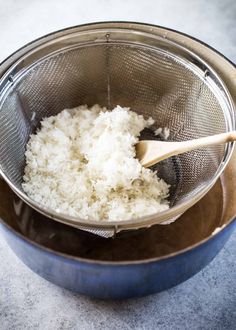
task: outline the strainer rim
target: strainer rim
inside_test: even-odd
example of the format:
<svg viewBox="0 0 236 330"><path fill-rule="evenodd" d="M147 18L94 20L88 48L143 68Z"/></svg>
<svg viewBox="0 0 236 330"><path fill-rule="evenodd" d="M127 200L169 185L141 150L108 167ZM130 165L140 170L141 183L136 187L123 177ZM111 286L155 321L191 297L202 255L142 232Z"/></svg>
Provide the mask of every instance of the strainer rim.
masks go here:
<svg viewBox="0 0 236 330"><path fill-rule="evenodd" d="M169 219L176 214L181 214L198 201L212 186L216 181L229 161L233 151L234 144L231 143L230 151L223 154L227 157L224 162L221 162L215 174L210 181L200 189L195 195L188 200L184 201L178 205L172 207L168 210L146 216L123 221L92 221L75 217L69 216L66 214L58 213L51 209L47 208L47 209L34 201L23 192L13 185L2 169L0 167L0 173L15 193L25 202L36 210L53 219L76 227L83 226L87 228L108 229L113 229L116 231L130 229L140 228L141 226L146 227L153 225L153 224L162 222ZM33 50L35 44L37 44L37 41L41 41L41 44L37 45L37 47L45 42L49 42L48 37L54 36L60 32L64 32L65 36L72 33L74 29L79 29L84 26L87 27L91 25L99 26L105 23L123 23L121 22L101 22L97 23L91 23L68 28L53 32L47 35L33 41L29 44L27 44L14 53L15 55L27 48L30 44ZM228 99L232 111L233 113L234 106L227 88L222 80L212 67L207 64L218 80L223 87ZM184 48L187 53L189 53L202 62L206 62L199 56L195 54L187 48L181 46L176 42L165 40L169 42L173 43L179 47ZM160 39L161 37L151 33L141 31L142 33L150 35ZM108 27L110 29L122 29L122 27ZM164 219L157 221L157 219L162 217L165 215ZM148 26L158 27L154 25L146 24ZM9 58L1 63L2 66ZM135 22L122 22L128 24ZM163 26L159 28L166 29ZM8 69L14 64L14 60L12 64ZM142 23L136 23L139 24L142 26ZM22 56L27 54L27 52L22 55ZM89 30L85 31L89 33Z"/></svg>

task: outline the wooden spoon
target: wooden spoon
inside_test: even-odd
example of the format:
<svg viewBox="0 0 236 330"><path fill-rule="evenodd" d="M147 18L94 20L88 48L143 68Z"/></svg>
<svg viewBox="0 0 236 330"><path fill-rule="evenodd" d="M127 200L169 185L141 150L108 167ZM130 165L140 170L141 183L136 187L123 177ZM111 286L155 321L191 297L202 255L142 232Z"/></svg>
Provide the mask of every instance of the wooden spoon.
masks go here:
<svg viewBox="0 0 236 330"><path fill-rule="evenodd" d="M136 156L139 160L142 166L147 167L151 166L159 162L172 156L178 155L192 150L212 145L222 144L224 143L236 141L236 131L231 131L233 132L224 133L206 137L187 141L179 142L167 142L152 140L142 140L136 144Z"/></svg>

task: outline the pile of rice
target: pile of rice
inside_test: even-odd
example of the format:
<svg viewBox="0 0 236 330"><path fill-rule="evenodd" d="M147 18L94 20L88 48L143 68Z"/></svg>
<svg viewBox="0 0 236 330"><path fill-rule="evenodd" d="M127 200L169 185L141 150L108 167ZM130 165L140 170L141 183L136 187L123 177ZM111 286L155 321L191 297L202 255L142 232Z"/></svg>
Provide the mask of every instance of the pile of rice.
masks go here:
<svg viewBox="0 0 236 330"><path fill-rule="evenodd" d="M40 129L30 137L25 155L26 161L23 189L32 199L44 206L69 215L92 220L126 220L162 211L169 208L167 199L170 187L152 171L143 167L135 157L135 145L138 141L138 137L141 131L155 122L151 117L147 120L126 108L118 106L111 111L96 105L89 109L86 105L71 109L66 109L57 115L42 120Z"/></svg>

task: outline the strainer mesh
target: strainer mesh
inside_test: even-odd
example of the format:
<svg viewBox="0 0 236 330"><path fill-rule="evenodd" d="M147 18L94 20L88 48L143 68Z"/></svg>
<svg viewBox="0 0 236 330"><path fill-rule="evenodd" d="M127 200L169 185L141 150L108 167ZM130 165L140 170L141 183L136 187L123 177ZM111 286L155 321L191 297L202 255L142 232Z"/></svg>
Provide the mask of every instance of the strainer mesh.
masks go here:
<svg viewBox="0 0 236 330"><path fill-rule="evenodd" d="M192 139L224 132L227 126L222 108L217 97L204 79L189 66L176 57L161 51L130 44L109 43L93 45L64 50L59 53L44 59L32 66L13 84L1 105L0 114L1 129L0 134L0 156L2 170L16 187L21 190L22 176L24 165L24 154L29 135L39 124L40 120L44 117L56 114L65 108L70 108L83 104L93 105L97 103L112 108L118 104L122 106L127 106L146 117L152 116L156 121L157 127L170 127L170 140L177 141ZM224 146L214 146L198 150L173 158L159 167L160 172L166 181L172 183L172 203L177 204L192 196L207 182L211 180L220 164L224 155Z"/></svg>

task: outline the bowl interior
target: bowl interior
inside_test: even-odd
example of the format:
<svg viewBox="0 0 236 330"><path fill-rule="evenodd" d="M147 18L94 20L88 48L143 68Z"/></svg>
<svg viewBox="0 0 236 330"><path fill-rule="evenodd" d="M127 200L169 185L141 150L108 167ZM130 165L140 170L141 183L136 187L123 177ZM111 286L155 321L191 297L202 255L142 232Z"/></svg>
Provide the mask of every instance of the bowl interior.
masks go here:
<svg viewBox="0 0 236 330"><path fill-rule="evenodd" d="M224 205L223 201L224 187L221 180L218 180L212 190L199 202L190 209L176 222L169 225L156 225L150 228L120 233L115 239L104 238L84 232L66 225L56 222L44 216L32 209L15 195L3 180L0 180L0 216L6 224L30 240L40 244L55 251L82 258L107 261L131 261L160 257L176 252L199 242L210 235L218 227L222 226L224 222L223 215Z"/></svg>
<svg viewBox="0 0 236 330"><path fill-rule="evenodd" d="M236 170L235 166L236 160L236 150L233 155L228 165L223 173L212 189L196 204L181 216L179 220L169 225L156 225L149 228L126 232L122 232L114 239L103 238L95 235L90 234L52 220L47 218L31 208L15 195L5 182L0 179L0 219L12 230L19 233L28 240L39 244L43 247L51 249L53 253L60 252L70 256L94 260L107 261L135 261L166 256L172 253L176 253L195 244L199 243L206 238L211 237L216 228L222 227L232 221L236 214Z"/></svg>

